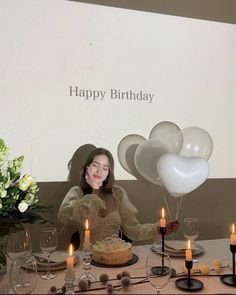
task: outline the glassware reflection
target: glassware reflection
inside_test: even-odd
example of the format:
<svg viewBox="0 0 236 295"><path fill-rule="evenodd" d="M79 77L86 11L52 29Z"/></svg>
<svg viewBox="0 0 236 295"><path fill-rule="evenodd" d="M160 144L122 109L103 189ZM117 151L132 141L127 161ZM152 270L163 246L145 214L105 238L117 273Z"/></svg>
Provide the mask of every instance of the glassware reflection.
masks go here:
<svg viewBox="0 0 236 295"><path fill-rule="evenodd" d="M46 253L47 261L47 273L41 276L41 278L50 280L56 277L56 275L51 273L50 268L50 254L57 248L58 240L58 236L57 229L54 227L44 227L46 228L42 228L40 234L40 246L41 250L45 255Z"/></svg>
<svg viewBox="0 0 236 295"><path fill-rule="evenodd" d="M171 262L169 257L166 253L160 252L155 252L156 256L148 256L146 262L146 274L149 281L152 286L156 288L157 292L157 294L160 294L162 288L167 285L170 279L171 275L171 271L172 267L171 266Z"/></svg>
<svg viewBox="0 0 236 295"><path fill-rule="evenodd" d="M11 288L10 293L21 294L30 294L34 289L36 285L37 281L37 268L36 263L33 257L34 256L32 256L27 259L23 265L22 263L22 259L16 259L11 261L9 275L9 280Z"/></svg>
<svg viewBox="0 0 236 295"><path fill-rule="evenodd" d="M14 261L17 260L21 260L23 265L23 263L32 255L32 248L30 236L28 228L25 227L21 225L16 225L16 226L10 229L7 240L7 252L10 259Z"/></svg>

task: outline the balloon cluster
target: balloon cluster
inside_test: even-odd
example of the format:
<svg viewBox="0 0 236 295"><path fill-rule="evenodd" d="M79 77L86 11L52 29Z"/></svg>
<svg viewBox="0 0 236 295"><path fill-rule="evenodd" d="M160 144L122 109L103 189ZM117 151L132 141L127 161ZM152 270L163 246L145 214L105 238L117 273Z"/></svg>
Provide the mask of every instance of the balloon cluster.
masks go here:
<svg viewBox="0 0 236 295"><path fill-rule="evenodd" d="M152 183L158 185L163 185L170 194L175 197L180 197L194 190L198 187L208 178L209 172L209 166L208 162L213 150L213 141L207 131L199 127L189 127L181 129L174 123L167 121L163 121L154 126L151 131L148 139L136 134L131 134L123 138L118 145L118 156L121 166L132 175L137 176L137 172L143 177Z"/></svg>

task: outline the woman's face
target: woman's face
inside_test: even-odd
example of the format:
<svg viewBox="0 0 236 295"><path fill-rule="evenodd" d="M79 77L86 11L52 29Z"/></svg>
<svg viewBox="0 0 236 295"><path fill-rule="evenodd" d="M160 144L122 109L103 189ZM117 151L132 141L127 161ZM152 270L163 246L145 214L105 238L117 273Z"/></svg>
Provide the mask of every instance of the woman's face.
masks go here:
<svg viewBox="0 0 236 295"><path fill-rule="evenodd" d="M95 156L92 163L88 166L89 168L89 173L97 183L102 183L107 177L109 173L109 160L107 156L105 155L98 155L96 156Z"/></svg>

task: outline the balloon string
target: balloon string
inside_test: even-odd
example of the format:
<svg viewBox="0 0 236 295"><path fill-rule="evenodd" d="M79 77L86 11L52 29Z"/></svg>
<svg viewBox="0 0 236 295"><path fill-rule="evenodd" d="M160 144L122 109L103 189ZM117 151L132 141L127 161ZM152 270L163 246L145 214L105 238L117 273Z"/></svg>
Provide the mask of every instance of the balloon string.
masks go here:
<svg viewBox="0 0 236 295"><path fill-rule="evenodd" d="M182 195L182 197L178 197L177 200L177 204L176 211L175 220L178 220L181 206L182 205L183 197ZM175 239L174 238L175 233L173 231L171 235L171 240Z"/></svg>
<svg viewBox="0 0 236 295"><path fill-rule="evenodd" d="M169 207L166 196L163 186L162 184L161 187L164 200L167 210L170 220L172 220L172 217Z"/></svg>
<svg viewBox="0 0 236 295"><path fill-rule="evenodd" d="M178 220L181 206L182 205L183 197L183 196L179 197L177 199L177 206L176 211L175 220Z"/></svg>

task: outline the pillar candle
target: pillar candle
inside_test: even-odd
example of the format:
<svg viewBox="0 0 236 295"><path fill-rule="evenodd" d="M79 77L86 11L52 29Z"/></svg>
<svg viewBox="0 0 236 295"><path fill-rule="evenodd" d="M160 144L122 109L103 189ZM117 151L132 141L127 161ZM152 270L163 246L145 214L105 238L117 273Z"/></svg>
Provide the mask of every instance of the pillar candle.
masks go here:
<svg viewBox="0 0 236 295"><path fill-rule="evenodd" d="M162 208L162 212L160 222L160 227L166 227L166 225L165 212L164 208Z"/></svg>
<svg viewBox="0 0 236 295"><path fill-rule="evenodd" d="M73 248L72 244L70 244L69 251L69 253L67 257L67 273L68 277L73 277L74 273L73 265L74 263L73 252Z"/></svg>
<svg viewBox="0 0 236 295"><path fill-rule="evenodd" d="M187 242L186 257L186 261L192 261L192 253L191 246L191 242L189 239Z"/></svg>
<svg viewBox="0 0 236 295"><path fill-rule="evenodd" d="M88 221L86 218L85 225L85 233L84 240L83 249L86 250L90 250L91 246L90 239L90 233Z"/></svg>
<svg viewBox="0 0 236 295"><path fill-rule="evenodd" d="M232 224L232 233L230 237L230 244L232 245L236 245L236 237L235 230L235 226L236 225Z"/></svg>

